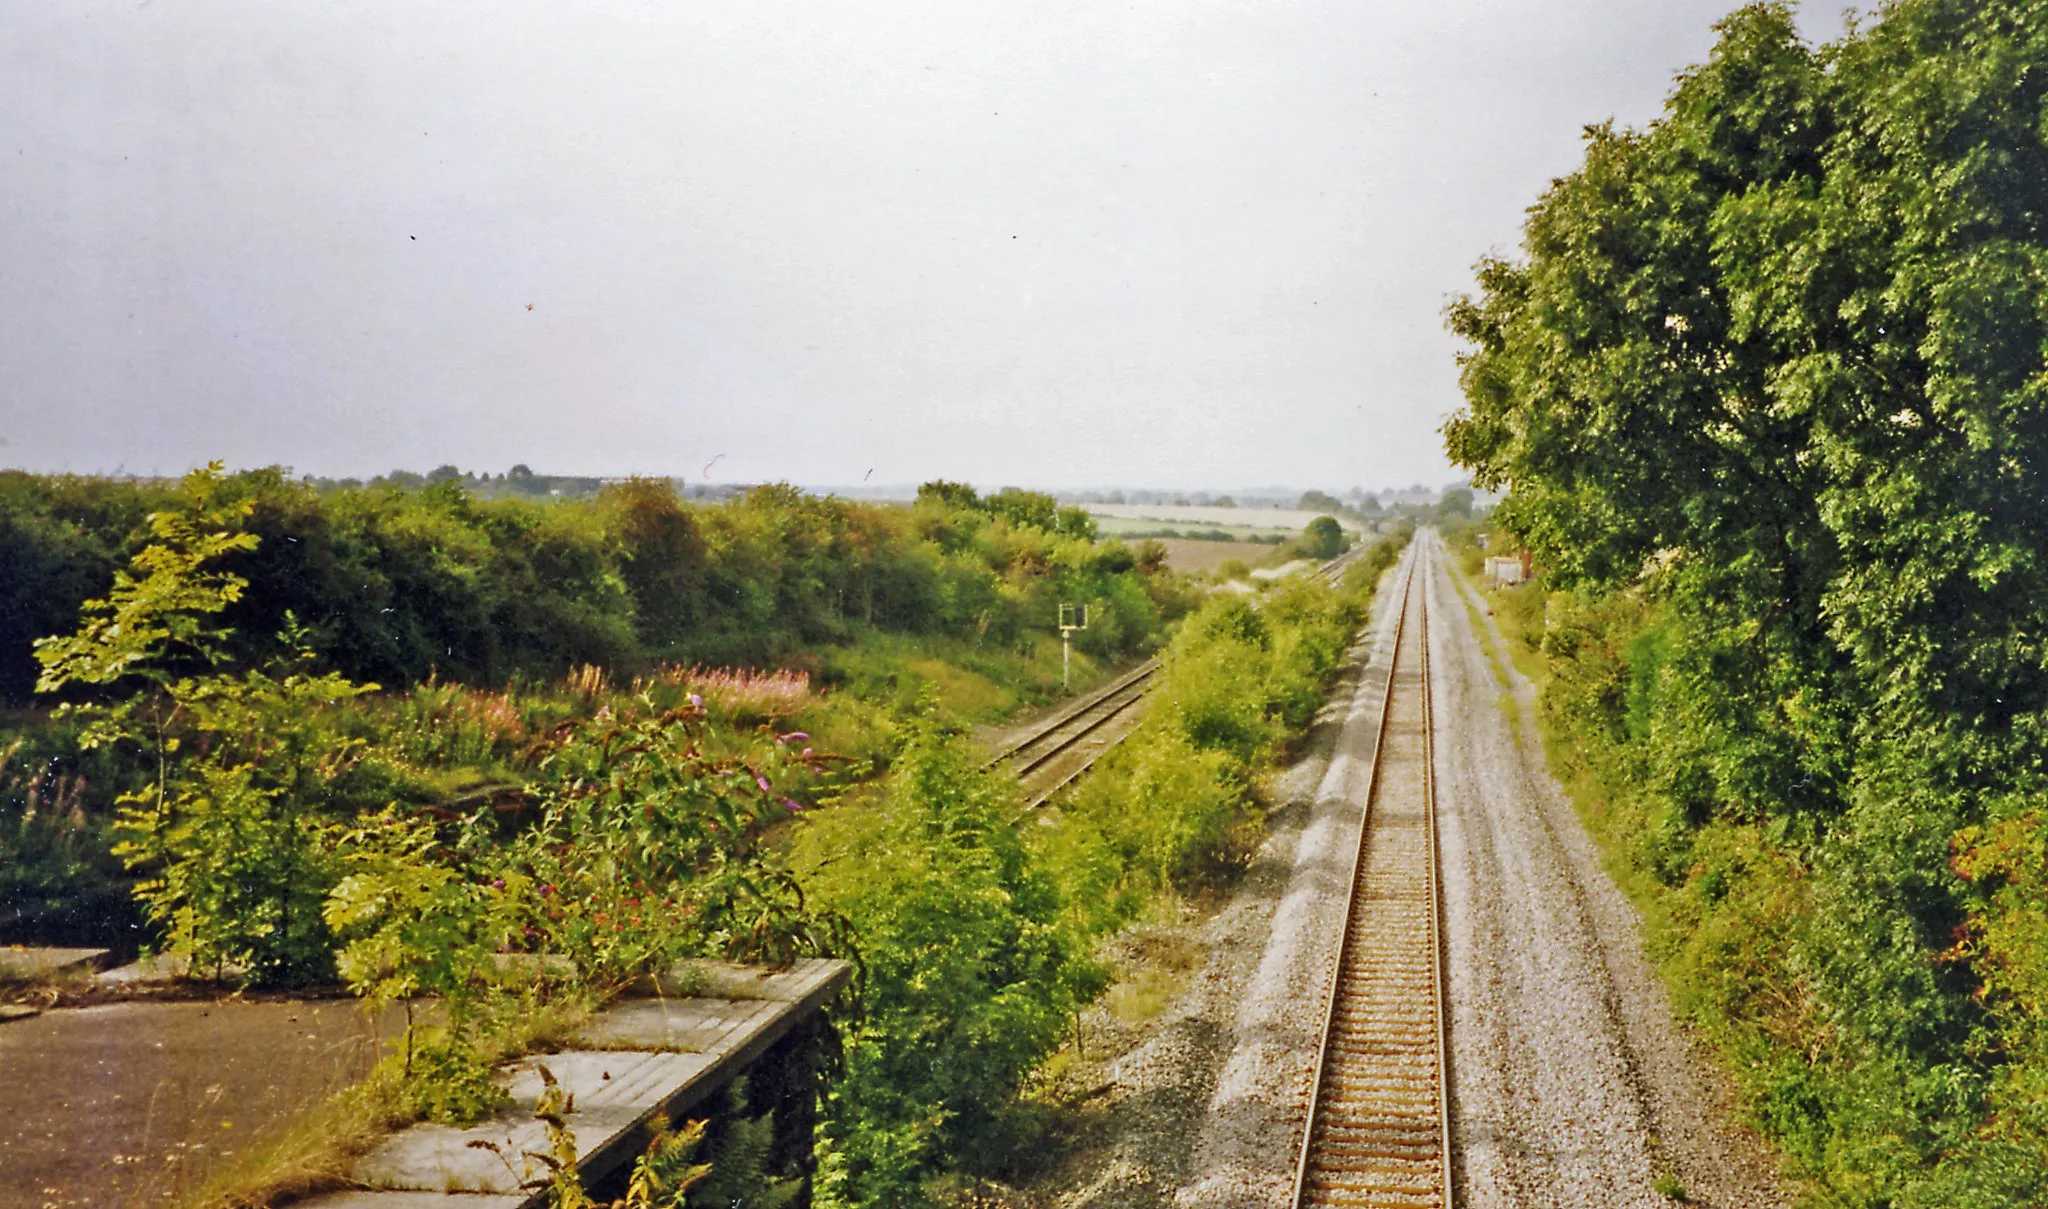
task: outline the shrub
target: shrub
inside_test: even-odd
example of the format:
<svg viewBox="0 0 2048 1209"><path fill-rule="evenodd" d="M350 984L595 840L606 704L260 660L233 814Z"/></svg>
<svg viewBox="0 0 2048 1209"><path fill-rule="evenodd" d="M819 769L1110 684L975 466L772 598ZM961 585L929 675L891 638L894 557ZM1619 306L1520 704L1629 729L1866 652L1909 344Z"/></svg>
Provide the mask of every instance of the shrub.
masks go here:
<svg viewBox="0 0 2048 1209"><path fill-rule="evenodd" d="M794 855L812 899L847 916L859 937L866 967L860 1014L846 1032L846 1075L827 1097L817 1193L825 1206L922 1204L925 1180L947 1168L1003 1161L1013 1136L1010 1111L1026 1075L1060 1043L1069 1014L1101 986L1101 977L1065 926L1057 886L1035 863L1012 823L1018 808L1013 787L985 771L960 737L941 734L928 719L913 727L882 801L871 808L831 811L803 821Z"/></svg>
<svg viewBox="0 0 2048 1209"><path fill-rule="evenodd" d="M1148 727L1121 744L1081 781L1063 809L1062 825L1087 826L1114 859L1117 886L1134 886L1144 892L1187 886L1213 865L1232 856L1228 849L1231 826L1251 802L1246 767L1226 750L1197 748L1180 726Z"/></svg>
<svg viewBox="0 0 2048 1209"><path fill-rule="evenodd" d="M686 955L779 962L846 949L842 920L807 908L795 880L761 845L767 829L806 808L780 786L827 775L836 758L818 754L800 733L748 737L730 754L710 755L704 742L705 709L690 706L631 722L606 713L564 730L541 759L531 791L541 814L500 859L505 883L513 888L527 947L572 957L583 978L606 993Z"/></svg>
<svg viewBox="0 0 2048 1209"><path fill-rule="evenodd" d="M1349 541L1338 521L1330 516L1317 516L1306 525L1298 542L1298 548L1302 557L1323 561L1334 559L1348 547Z"/></svg>

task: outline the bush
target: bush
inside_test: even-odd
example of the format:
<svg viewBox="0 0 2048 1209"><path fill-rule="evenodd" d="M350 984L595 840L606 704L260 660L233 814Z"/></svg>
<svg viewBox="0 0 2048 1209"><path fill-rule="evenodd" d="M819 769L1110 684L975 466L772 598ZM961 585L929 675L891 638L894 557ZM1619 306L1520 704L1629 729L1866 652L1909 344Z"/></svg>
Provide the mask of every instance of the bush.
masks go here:
<svg viewBox="0 0 2048 1209"><path fill-rule="evenodd" d="M922 1203L925 1180L949 1168L1000 1163L1009 1155L1016 1093L1031 1070L1058 1046L1070 1014L1103 984L1066 926L1056 885L1037 865L1012 824L1018 810L1013 786L984 771L962 738L941 734L928 718L915 726L895 767L884 800L869 809L831 811L803 821L793 857L813 901L846 915L858 936L866 967L859 1016L846 1031L846 1075L827 1097L817 1193L824 1205L868 1206Z"/></svg>
<svg viewBox="0 0 2048 1209"><path fill-rule="evenodd" d="M1091 843L1101 846L1116 877L1106 886L1084 866L1081 879L1099 881L1080 902L1090 905L1123 902L1090 922L1096 931L1124 921L1137 898L1155 891L1191 885L1220 862L1229 861L1231 830L1251 802L1246 767L1226 750L1197 748L1181 727L1162 726L1143 729L1113 750L1080 782L1062 810L1061 828L1087 828ZM1137 890L1137 896L1119 895L1118 891Z"/></svg>
<svg viewBox="0 0 2048 1209"><path fill-rule="evenodd" d="M1099 655L1121 657L1145 650L1182 602L1166 577L1120 542L1097 544L1087 514L1033 493L1008 491L983 499L966 488L925 492L917 509L862 505L770 484L717 507L684 504L666 481L634 480L605 487L593 501L541 502L518 495L478 499L458 476L441 475L429 485L316 488L272 468L219 476L211 490L234 511L233 530L256 541L224 554L219 568L247 587L221 614L232 657L249 666L288 654L275 640L290 615L322 662L352 679L404 685L435 679L497 685L515 677L546 681L587 663L625 676L658 663L763 666L802 661L817 646L857 641L859 626L897 633L943 634L1014 647L1027 633L1052 633L1060 601L1093 602L1108 624L1086 640ZM4 473L0 481L0 700L26 701L35 676L30 642L75 627L80 602L107 587L119 563L147 542L150 513L191 509L190 488Z"/></svg>
<svg viewBox="0 0 2048 1209"><path fill-rule="evenodd" d="M1349 547L1349 540L1338 521L1330 516L1318 516L1308 523L1296 544L1301 556L1318 561L1327 561L1335 558Z"/></svg>

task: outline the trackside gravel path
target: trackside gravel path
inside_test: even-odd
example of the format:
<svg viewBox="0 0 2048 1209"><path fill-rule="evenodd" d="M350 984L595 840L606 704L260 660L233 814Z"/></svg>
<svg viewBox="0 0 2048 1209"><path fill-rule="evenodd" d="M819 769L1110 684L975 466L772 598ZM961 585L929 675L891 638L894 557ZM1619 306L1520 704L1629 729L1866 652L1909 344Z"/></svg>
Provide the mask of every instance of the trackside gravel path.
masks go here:
<svg viewBox="0 0 2048 1209"><path fill-rule="evenodd" d="M1601 867L1595 847L1537 751L1533 687L1508 662L1506 645L1481 608L1467 609L1467 591L1445 556L1430 577L1439 810L1450 956L1454 1103L1465 1207L1667 1208L1674 1202L1651 1188L1657 1177L1675 1178L1693 1205L1730 1209L1768 1209L1788 1202L1758 1141L1728 1122L1726 1090L1678 1029L1641 946L1639 916ZM1472 625L1475 611L1502 657L1498 672ZM1502 707L1519 713L1519 740Z"/></svg>
<svg viewBox="0 0 2048 1209"><path fill-rule="evenodd" d="M1694 1205L1731 1209L1773 1209L1789 1203L1759 1142L1728 1122L1725 1091L1679 1030L1641 949L1637 915L1601 868L1594 848L1534 746L1533 689L1508 667L1512 692L1504 694L1439 540L1425 530L1383 582L1373 623L1299 762L1284 775L1271 838L1230 904L1202 932L1202 972L1153 1027L1101 1067L1112 1084L1104 1123L1113 1134L1038 1194L1087 1209L1289 1209L1324 995L1337 955L1342 909L1394 633L1394 608L1409 560L1422 559L1415 590L1429 593L1437 791L1449 957L1454 1144L1460 1209L1666 1209L1676 1203L1652 1188L1658 1177L1676 1178ZM1518 743L1503 706L1522 713Z"/></svg>

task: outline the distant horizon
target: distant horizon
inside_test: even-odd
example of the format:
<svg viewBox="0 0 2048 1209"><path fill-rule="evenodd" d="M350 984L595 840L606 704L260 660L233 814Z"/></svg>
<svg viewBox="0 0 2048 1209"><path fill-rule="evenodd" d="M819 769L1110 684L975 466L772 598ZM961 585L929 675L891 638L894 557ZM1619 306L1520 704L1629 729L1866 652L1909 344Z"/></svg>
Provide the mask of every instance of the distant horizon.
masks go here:
<svg viewBox="0 0 2048 1209"><path fill-rule="evenodd" d="M252 6L193 0L175 5L9 4L1 222L0 455L37 471L172 474L210 457L365 477L419 458L504 466L541 454L565 474L670 466L695 481L1085 483L1130 478L1184 491L1223 481L1438 482L1454 476L1438 426L1463 403L1445 303L1474 287L1474 263L1518 248L1527 207L1582 160L1587 126L1653 122L1678 70L1705 60L1730 0L1549 6L1466 0L1423 6L1002 5L973 0L920 13L878 4L556 6L529 1ZM1798 21L1810 39L1840 33L1838 5L1807 4Z"/></svg>
<svg viewBox="0 0 2048 1209"><path fill-rule="evenodd" d="M1058 486L1020 482L981 482L940 474L915 482L853 483L811 482L790 479L706 480L684 475L653 472L586 473L527 468L535 478L621 482L636 478L665 480L682 487L724 492L783 483L810 494L882 499L913 498L922 483L937 480L962 482L984 494L1014 489L1068 498L1120 494L1246 498L1263 502L1296 499L1306 492L1321 491L1344 499L1355 492L1372 497L1439 496L1448 491L1472 485L1464 478L1435 484L1418 481L1403 485L1319 484L1210 485L1197 487L1119 482ZM370 475L319 474L279 463L237 466L222 464L229 474L277 468L290 481L369 484L398 474L423 478L451 462L421 470L401 466ZM0 464L0 472L141 482L174 481L198 466L174 472L144 473L117 468L110 471L53 471ZM468 481L499 481L521 462L500 470L455 466Z"/></svg>

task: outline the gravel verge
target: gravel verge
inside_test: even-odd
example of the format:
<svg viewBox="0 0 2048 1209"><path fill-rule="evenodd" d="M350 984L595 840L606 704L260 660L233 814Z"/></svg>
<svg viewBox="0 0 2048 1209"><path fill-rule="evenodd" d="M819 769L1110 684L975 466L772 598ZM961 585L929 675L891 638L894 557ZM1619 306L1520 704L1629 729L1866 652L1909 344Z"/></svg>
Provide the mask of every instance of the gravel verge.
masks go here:
<svg viewBox="0 0 2048 1209"><path fill-rule="evenodd" d="M1280 777L1269 837L1225 906L1205 922L1180 929L1135 930L1118 944L1142 945L1144 932L1194 949L1199 969L1163 1012L1138 1026L1121 1024L1099 1006L1083 1020L1090 1055L1061 1079L1088 1104L1067 1157L1019 1191L1032 1203L1105 1209L1287 1209L1307 1105L1323 999L1335 959L1345 890L1391 651L1394 597L1408 562L1427 548L1438 555L1419 586L1430 593L1438 789L1452 1001L1452 1078L1461 1207L1668 1207L1674 1204L1775 1209L1790 1203L1766 1146L1733 1121L1728 1083L1677 1023L1641 947L1640 920L1611 879L1535 744L1534 688L1510 666L1505 694L1439 544L1424 533L1386 579L1373 619L1297 760Z"/></svg>
<svg viewBox="0 0 2048 1209"><path fill-rule="evenodd" d="M1454 1099L1463 1202L1472 1209L1508 1206L1658 1207L1675 1203L1659 1184L1698 1206L1761 1209L1788 1204L1773 1161L1756 1135L1733 1124L1727 1082L1680 1028L1641 946L1640 917L1600 864L1598 852L1539 752L1534 686L1512 666L1497 628L1477 609L1502 660L1497 666L1475 632L1463 589L1444 556L1430 579L1440 827L1450 954Z"/></svg>

